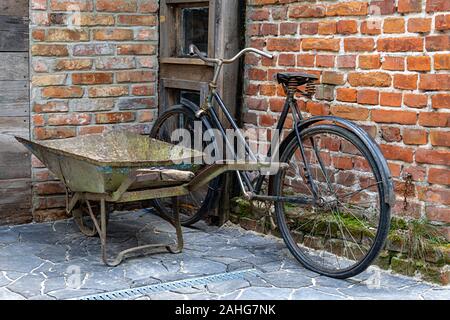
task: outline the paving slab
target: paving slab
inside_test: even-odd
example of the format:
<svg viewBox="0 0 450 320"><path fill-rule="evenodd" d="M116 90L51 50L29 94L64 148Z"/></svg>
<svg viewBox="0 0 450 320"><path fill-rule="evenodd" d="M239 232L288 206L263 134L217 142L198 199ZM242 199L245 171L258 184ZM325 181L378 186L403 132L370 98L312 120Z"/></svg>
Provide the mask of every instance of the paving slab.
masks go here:
<svg viewBox="0 0 450 320"><path fill-rule="evenodd" d="M115 268L104 266L100 258L100 242L98 237L88 238L81 234L70 220L19 226L0 227L0 299L27 299L36 300L81 298L89 295L201 277L232 272L238 270L254 270L240 278L171 289L142 296L134 296L133 299L172 299L189 300L212 299L243 299L256 300L279 299L323 300L360 299L433 299L450 300L450 287L427 283L419 279L397 275L374 267L353 278L342 280L327 278L305 269L293 258L280 239L251 232L229 223L219 228L200 222L192 228L185 228L185 251L180 254L171 254L161 250L152 255L135 256ZM110 231L111 239L110 252L117 252L133 245L155 241L173 244L176 234L171 226L148 210L115 213L111 216Z"/></svg>

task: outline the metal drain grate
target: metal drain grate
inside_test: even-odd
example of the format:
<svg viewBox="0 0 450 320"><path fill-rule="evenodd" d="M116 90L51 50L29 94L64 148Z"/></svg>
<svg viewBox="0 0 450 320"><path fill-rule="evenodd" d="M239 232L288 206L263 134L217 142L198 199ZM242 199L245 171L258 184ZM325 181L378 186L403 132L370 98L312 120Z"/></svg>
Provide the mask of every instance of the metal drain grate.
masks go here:
<svg viewBox="0 0 450 320"><path fill-rule="evenodd" d="M206 285L212 283L241 279L246 275L255 275L259 273L254 268L226 273L217 274L201 277L170 282L151 285L140 287L121 290L105 293L96 294L70 300L115 300L136 298L142 296L167 291L199 285Z"/></svg>

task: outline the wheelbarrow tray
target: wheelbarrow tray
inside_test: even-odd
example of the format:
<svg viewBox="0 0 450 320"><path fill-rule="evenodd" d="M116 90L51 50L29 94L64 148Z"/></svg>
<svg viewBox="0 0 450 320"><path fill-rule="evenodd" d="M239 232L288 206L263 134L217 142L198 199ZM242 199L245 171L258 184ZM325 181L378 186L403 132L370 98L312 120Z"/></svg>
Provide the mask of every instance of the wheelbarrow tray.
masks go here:
<svg viewBox="0 0 450 320"><path fill-rule="evenodd" d="M102 134L94 134L59 140L33 142L20 137L15 137L18 141L25 145L33 154L73 192L85 192L101 194L115 192L129 176L133 172L140 169L156 168L161 167L169 169L184 170L194 172L199 168L203 154L198 151L171 144L128 131L113 131ZM154 185L164 187L164 181L149 180L145 183L140 183L139 188L145 188ZM174 181L165 181L170 185Z"/></svg>

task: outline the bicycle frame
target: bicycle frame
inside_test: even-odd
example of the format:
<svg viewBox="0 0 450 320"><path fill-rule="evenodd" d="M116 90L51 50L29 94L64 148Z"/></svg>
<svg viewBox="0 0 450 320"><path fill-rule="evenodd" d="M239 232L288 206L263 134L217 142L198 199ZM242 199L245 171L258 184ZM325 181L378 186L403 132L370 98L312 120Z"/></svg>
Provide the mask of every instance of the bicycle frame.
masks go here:
<svg viewBox="0 0 450 320"><path fill-rule="evenodd" d="M200 109L196 114L197 118L208 117L214 128L218 129L224 138L225 144L228 149L236 161L237 157L236 152L227 137L225 129L220 121L217 113L212 103L215 101L231 126L235 130L237 138L244 146L246 155L250 157L253 161L257 161L257 158L246 141L234 119L216 89L215 81L210 82L210 89L208 95ZM299 144L301 155L305 164L304 173L308 183L310 185L314 200L309 199L300 196L295 199L289 197L289 201L295 201L301 203L309 203L314 202L317 198L317 188L314 182L309 179L310 173L310 167L306 159L305 153L299 130L300 124L304 121L300 111L298 108L297 101L295 97L295 91L290 90L286 90L287 96L280 118L277 124L276 130L280 133L283 128L290 110L292 110L294 121L294 126ZM254 186L251 182L247 172L242 172L236 171L241 190L247 198L253 198L260 193L264 181L268 175L259 175ZM268 158L272 158L272 151L270 147L266 156ZM282 201L283 199L275 199L272 197L264 197L270 200ZM216 74L220 73L221 65L216 68Z"/></svg>

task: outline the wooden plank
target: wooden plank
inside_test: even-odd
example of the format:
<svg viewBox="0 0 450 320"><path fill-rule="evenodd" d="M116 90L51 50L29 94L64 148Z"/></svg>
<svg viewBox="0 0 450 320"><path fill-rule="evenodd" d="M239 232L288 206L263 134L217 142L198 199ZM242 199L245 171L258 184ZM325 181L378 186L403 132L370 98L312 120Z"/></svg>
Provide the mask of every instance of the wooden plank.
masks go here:
<svg viewBox="0 0 450 320"><path fill-rule="evenodd" d="M0 15L0 52L28 52L28 43L29 33L28 22L28 18L16 16L10 16Z"/></svg>
<svg viewBox="0 0 450 320"><path fill-rule="evenodd" d="M30 122L29 117L0 117L0 134L8 135L13 136L18 136L26 138L29 138L29 126Z"/></svg>
<svg viewBox="0 0 450 320"><path fill-rule="evenodd" d="M0 134L0 180L27 178L31 177L30 159L31 155L29 151L25 147L15 140L13 136L4 134Z"/></svg>
<svg viewBox="0 0 450 320"><path fill-rule="evenodd" d="M32 218L31 211L31 200L32 196L30 179L16 179L12 180L0 180L0 225L14 224L31 222Z"/></svg>
<svg viewBox="0 0 450 320"><path fill-rule="evenodd" d="M0 81L0 117L5 117L28 116L29 112L29 96L28 81Z"/></svg>
<svg viewBox="0 0 450 320"><path fill-rule="evenodd" d="M5 80L10 81L21 80L25 80L29 79L29 68L28 53L25 52L21 53L4 52L0 52L0 82Z"/></svg>
<svg viewBox="0 0 450 320"><path fill-rule="evenodd" d="M3 15L11 16L28 17L29 15L29 0L0 0L0 13Z"/></svg>

